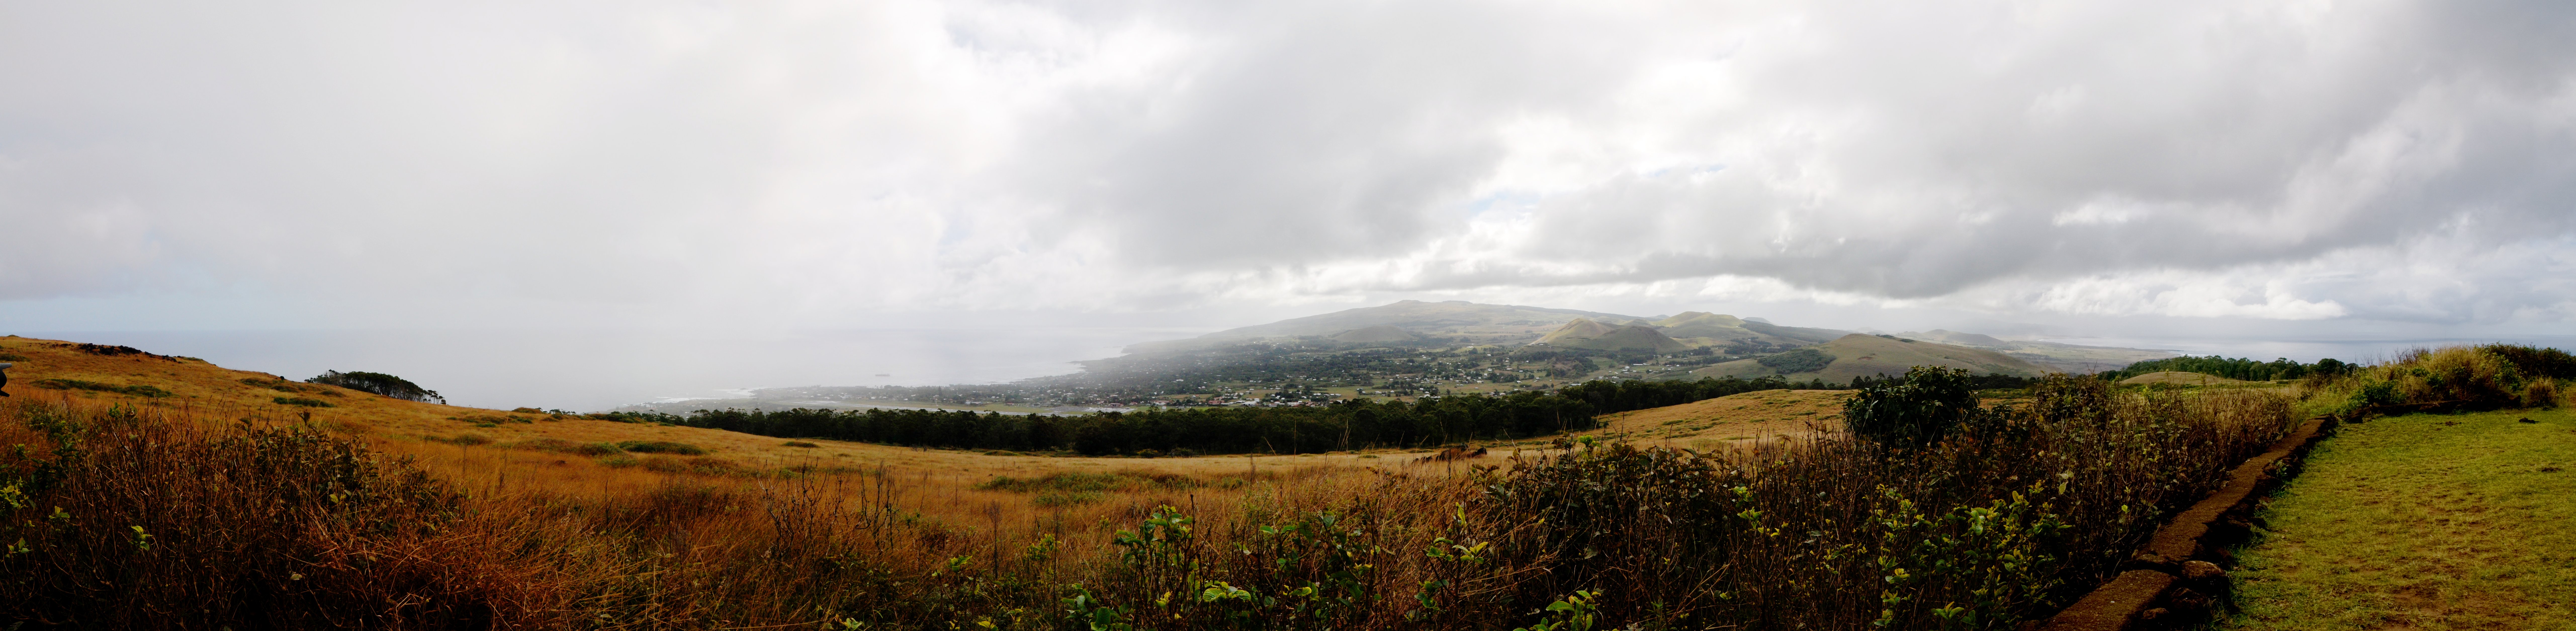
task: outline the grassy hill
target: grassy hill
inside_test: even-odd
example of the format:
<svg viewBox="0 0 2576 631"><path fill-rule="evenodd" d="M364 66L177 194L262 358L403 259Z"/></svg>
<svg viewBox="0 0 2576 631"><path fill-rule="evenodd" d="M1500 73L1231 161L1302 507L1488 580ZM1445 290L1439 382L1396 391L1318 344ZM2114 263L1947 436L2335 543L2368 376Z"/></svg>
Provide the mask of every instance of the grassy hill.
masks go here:
<svg viewBox="0 0 2576 631"><path fill-rule="evenodd" d="M1838 430L1843 402L1851 395L1850 391L1818 390L1768 390L1727 396L1690 403L1600 416L1603 433L1628 439L1660 442L1704 451L1736 442L1811 435L1813 426Z"/></svg>
<svg viewBox="0 0 2576 631"><path fill-rule="evenodd" d="M580 487L587 480L627 479L634 465L653 465L665 470L764 471L818 461L920 467L966 476L961 485L989 477L1065 467L1103 467L1126 461L1026 456L996 457L971 452L937 451L829 440L796 441L814 446L793 446L778 438L709 429L607 420L521 408L511 411L409 401L333 386L305 383L274 374L225 368L200 359L164 356L127 348L8 336L0 338L0 361L11 362L7 392L20 402L66 400L87 404L118 405L252 419L265 423L309 422L342 434L364 437L379 446L400 453L454 454L458 448L473 447L490 461L545 468L549 476ZM690 459L641 453L629 460L558 452L570 446L631 441L686 443L707 451ZM1240 466L1239 458L1168 458L1158 462L1181 468ZM1305 464L1347 461L1347 457L1302 457Z"/></svg>
<svg viewBox="0 0 2576 631"><path fill-rule="evenodd" d="M1898 333L1897 337L1932 341L1995 351L2061 372L2081 374L2116 370L2137 362L2171 358L2177 355L2171 351L2067 344L2055 342L1999 339L1988 335L1934 329L1929 331Z"/></svg>
<svg viewBox="0 0 2576 631"><path fill-rule="evenodd" d="M2051 372L2048 368L1994 351L1915 340L1909 341L1872 335L1850 334L1830 342L1769 357L1726 362L1693 371L1694 375L1720 377L1731 376L1750 378L1777 375L1800 381L1820 378L1830 382L1849 382L1853 377L1903 374L1912 366L1922 365L1964 368L1980 374L1995 373L2018 376L2038 376ZM1810 353L1822 354L1822 366L1815 366L1812 362L1782 361L1814 357Z"/></svg>
<svg viewBox="0 0 2576 631"><path fill-rule="evenodd" d="M1585 318L1577 318L1530 344L1566 348L1580 348L1600 350L1650 350L1656 352L1675 352L1691 348L1649 326L1605 324Z"/></svg>

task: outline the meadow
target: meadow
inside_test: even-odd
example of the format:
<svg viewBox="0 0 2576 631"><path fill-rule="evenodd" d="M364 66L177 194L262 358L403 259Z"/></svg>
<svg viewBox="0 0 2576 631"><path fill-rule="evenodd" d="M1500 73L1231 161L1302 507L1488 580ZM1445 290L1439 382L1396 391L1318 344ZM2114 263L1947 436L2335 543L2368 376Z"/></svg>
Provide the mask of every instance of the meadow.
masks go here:
<svg viewBox="0 0 2576 631"><path fill-rule="evenodd" d="M21 452L8 461L11 552L0 571L15 586L0 607L22 621L98 627L655 628L1606 628L1633 623L1666 629L1887 624L1901 628L1996 628L2046 611L2092 585L2168 510L2205 490L2220 469L2285 426L2290 402L2261 394L2161 398L2114 393L2095 384L2044 396L2061 416L2032 411L1976 435L1900 454L1817 427L1820 437L1711 453L1585 439L1523 456L1420 462L1377 454L1267 459L1100 459L1115 467L1025 466L1026 457L942 454L991 461L991 469L825 458L790 461L647 453L600 457L349 431L300 418L159 405L141 397L26 396L0 404Z"/></svg>
<svg viewBox="0 0 2576 631"><path fill-rule="evenodd" d="M2576 629L2576 529L2576 419L2564 410L2510 410L2482 413L2405 415L2350 425L2311 455L2306 470L2275 498L2266 514L2262 538L2240 555L2239 614L2229 627L2270 629L2475 628Z"/></svg>
<svg viewBox="0 0 2576 631"><path fill-rule="evenodd" d="M0 562L0 617L37 626L134 627L1065 629L2008 628L2055 611L2108 577L2164 516L2206 494L2232 466L2310 415L2376 396L2364 381L2273 388L2121 389L2095 378L2042 378L2001 405L1980 405L1969 388L1941 394L1952 416L1904 439L1855 437L1832 408L1847 398L1904 403L1901 381L1845 392L1757 391L1604 418L1607 430L1473 451L1371 451L1244 457L1084 457L898 447L587 418L535 410L472 410L246 375L179 358L105 356L7 339L0 346L51 372L31 376L103 384L103 389L34 389L0 403L0 532L11 548Z"/></svg>

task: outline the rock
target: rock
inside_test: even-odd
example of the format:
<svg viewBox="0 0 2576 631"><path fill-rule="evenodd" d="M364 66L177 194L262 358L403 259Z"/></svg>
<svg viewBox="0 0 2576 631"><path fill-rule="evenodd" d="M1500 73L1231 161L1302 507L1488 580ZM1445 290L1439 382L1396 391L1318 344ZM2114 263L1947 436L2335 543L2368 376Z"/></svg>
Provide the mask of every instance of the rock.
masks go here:
<svg viewBox="0 0 2576 631"><path fill-rule="evenodd" d="M2218 578L2223 578L2228 574L2216 564L2207 561L2191 560L2183 563L2182 567L2185 578L2196 581L2203 581Z"/></svg>

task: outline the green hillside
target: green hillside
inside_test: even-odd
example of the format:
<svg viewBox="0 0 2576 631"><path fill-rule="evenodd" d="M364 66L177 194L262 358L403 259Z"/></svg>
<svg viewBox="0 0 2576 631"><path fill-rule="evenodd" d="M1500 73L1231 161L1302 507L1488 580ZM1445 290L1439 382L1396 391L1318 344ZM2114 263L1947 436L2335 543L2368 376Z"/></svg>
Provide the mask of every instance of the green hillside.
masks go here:
<svg viewBox="0 0 2576 631"><path fill-rule="evenodd" d="M1826 343L1766 357L1725 362L1694 371L1693 375L1718 377L1731 376L1750 378L1778 375L1801 381L1820 378L1830 382L1847 382L1856 376L1903 375L1909 367L1920 365L1964 368L1979 374L1996 373L2017 376L2038 376L2051 372L2047 368L1994 351L1917 340L1912 341L1862 334L1850 334Z"/></svg>
<svg viewBox="0 0 2576 631"><path fill-rule="evenodd" d="M1578 348L1600 350L1650 350L1656 352L1675 352L1686 350L1691 346L1675 340L1650 326L1605 324L1586 318L1576 318L1530 345L1564 348Z"/></svg>

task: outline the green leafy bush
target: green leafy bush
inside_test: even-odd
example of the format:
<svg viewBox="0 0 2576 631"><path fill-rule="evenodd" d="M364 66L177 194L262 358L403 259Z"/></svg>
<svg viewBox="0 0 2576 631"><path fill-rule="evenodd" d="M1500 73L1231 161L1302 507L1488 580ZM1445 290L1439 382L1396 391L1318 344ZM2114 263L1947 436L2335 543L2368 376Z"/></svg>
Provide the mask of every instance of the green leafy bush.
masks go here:
<svg viewBox="0 0 2576 631"><path fill-rule="evenodd" d="M275 404L322 408L336 407L330 403L311 398L291 397L274 397L272 400Z"/></svg>
<svg viewBox="0 0 2576 631"><path fill-rule="evenodd" d="M1845 403L1843 415L1850 432L1879 443L1898 447L1920 447L1940 440L1957 427L1977 418L1982 412L1973 377L1968 370L1933 366L1915 366L1901 380L1870 385L1859 389Z"/></svg>

